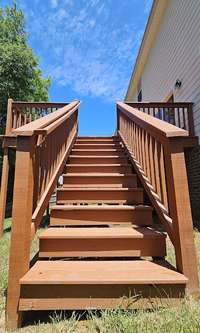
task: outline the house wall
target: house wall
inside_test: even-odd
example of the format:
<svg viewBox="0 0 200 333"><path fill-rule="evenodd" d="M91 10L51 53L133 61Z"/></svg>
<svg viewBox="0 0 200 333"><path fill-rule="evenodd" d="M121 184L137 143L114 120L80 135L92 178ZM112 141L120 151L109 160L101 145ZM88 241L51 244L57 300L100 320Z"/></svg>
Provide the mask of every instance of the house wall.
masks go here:
<svg viewBox="0 0 200 333"><path fill-rule="evenodd" d="M170 2L163 19L162 23L151 50L141 76L142 93L144 101L164 101L168 97L170 93L173 93L175 102L184 101L190 101L194 103L194 116L195 134L200 137L200 0L169 0ZM186 157L193 216L195 223L200 225L200 148L199 146L186 152ZM179 89L174 89L174 85L177 79L182 80L182 87ZM133 99L136 100L137 93Z"/></svg>

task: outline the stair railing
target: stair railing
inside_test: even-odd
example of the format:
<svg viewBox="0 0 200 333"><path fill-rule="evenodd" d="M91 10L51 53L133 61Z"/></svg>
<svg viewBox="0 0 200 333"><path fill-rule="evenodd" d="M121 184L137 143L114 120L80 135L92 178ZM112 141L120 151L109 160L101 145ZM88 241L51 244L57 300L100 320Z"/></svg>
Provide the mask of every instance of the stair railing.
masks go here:
<svg viewBox="0 0 200 333"><path fill-rule="evenodd" d="M7 111L6 126L5 135L2 136L3 145L3 161L1 182L0 203L0 238L3 234L3 230L5 214L7 193L8 184L9 166L9 149L16 149L16 135L14 132L14 130L31 122L37 119L45 116L57 110L58 109L68 105L70 103L64 103L42 102L29 102L13 101L12 99L8 99Z"/></svg>
<svg viewBox="0 0 200 333"><path fill-rule="evenodd" d="M10 250L9 271L7 302L7 322L11 328L16 326L18 319L17 312L20 293L19 279L28 271L30 262L30 253L32 238L41 222L44 212L48 206L49 200L57 184L58 178L62 174L65 164L77 135L78 127L78 109L81 102L75 101L68 105L50 114L25 125L13 131L17 138L16 151L15 174L12 219L11 244Z"/></svg>
<svg viewBox="0 0 200 333"><path fill-rule="evenodd" d="M11 99L8 100L7 117L7 136L10 132L11 135L12 130L20 127L46 115L53 112L58 109L68 105L68 103L57 103L49 102L32 102L14 101Z"/></svg>
<svg viewBox="0 0 200 333"><path fill-rule="evenodd" d="M171 103L167 102L137 102L139 103L131 102L126 102L126 104L141 111L150 115L157 118L172 124L180 128L184 129L188 131L190 136L194 136L194 131L193 108L193 103L189 102L175 102Z"/></svg>
<svg viewBox="0 0 200 333"><path fill-rule="evenodd" d="M195 292L198 288L198 279L196 255L193 236L193 229L189 194L184 153L184 148L193 145L197 143L197 139L190 137L188 131L181 129L136 109L122 102L117 102L117 111L118 133L121 138L136 172L152 204L155 209L160 221L164 226L174 246L175 252L177 270L185 275L189 279L188 288L191 292Z"/></svg>

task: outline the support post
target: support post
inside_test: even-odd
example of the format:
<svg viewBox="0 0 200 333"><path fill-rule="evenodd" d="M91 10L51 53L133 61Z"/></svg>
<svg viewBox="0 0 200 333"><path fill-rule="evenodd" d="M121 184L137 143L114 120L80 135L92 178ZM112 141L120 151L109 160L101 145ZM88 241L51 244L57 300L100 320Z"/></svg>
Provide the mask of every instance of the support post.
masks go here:
<svg viewBox="0 0 200 333"><path fill-rule="evenodd" d="M9 170L9 158L8 154L10 150L6 147L3 152L3 162L2 173L1 182L0 201L0 238L1 238L3 234L4 224L6 205L7 191L8 184ZM12 127L12 104L13 100L12 99L8 99L7 112L6 129L5 134L8 135L11 133Z"/></svg>
<svg viewBox="0 0 200 333"><path fill-rule="evenodd" d="M175 248L177 270L187 277L189 281L187 287L190 294L194 294L199 292L199 286L196 255L193 232L193 227L189 193L184 152L184 148L177 138L172 138L167 146L165 150L165 161L166 171L167 187L169 207L170 215L172 219L173 223L174 244Z"/></svg>
<svg viewBox="0 0 200 333"><path fill-rule="evenodd" d="M4 236L3 235L4 225L5 212L6 208L7 190L8 185L9 169L9 152L8 148L4 148L3 159L2 175L1 180L0 202L0 237Z"/></svg>
<svg viewBox="0 0 200 333"><path fill-rule="evenodd" d="M34 180L33 169L34 137L25 137L19 136L17 139L16 164L15 170L14 191L12 218L11 243L10 252L9 267L8 288L6 314L6 321L7 329L15 329L21 325L21 315L18 311L18 306L20 295L20 288L19 279L29 270L31 239L31 227L33 203L33 184Z"/></svg>

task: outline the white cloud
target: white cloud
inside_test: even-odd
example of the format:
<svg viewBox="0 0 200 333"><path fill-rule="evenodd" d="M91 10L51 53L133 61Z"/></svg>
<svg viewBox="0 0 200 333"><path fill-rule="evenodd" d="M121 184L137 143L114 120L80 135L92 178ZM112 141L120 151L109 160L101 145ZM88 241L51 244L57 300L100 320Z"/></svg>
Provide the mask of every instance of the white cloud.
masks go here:
<svg viewBox="0 0 200 333"><path fill-rule="evenodd" d="M44 20L42 15L35 15L35 18L31 17L31 22L30 27L34 41L42 41L40 53L47 64L46 73L51 75L53 79L62 86L69 87L74 90L78 98L80 94L82 95L99 96L110 100L119 99L124 96L132 70L133 61L136 55L142 34L140 30L136 29L134 20L127 21L126 17L122 23L120 12L115 12L110 0L103 2L96 0L79 0L75 1L67 0L51 0L51 4L55 11L48 12Z"/></svg>
<svg viewBox="0 0 200 333"><path fill-rule="evenodd" d="M50 0L51 4L52 7L55 8L58 6L58 0Z"/></svg>

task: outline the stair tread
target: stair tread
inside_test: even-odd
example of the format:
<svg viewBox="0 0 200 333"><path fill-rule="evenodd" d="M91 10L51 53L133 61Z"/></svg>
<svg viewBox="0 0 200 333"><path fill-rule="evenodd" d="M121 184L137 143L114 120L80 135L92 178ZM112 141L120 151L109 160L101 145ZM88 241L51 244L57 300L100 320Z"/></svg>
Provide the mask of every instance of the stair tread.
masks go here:
<svg viewBox="0 0 200 333"><path fill-rule="evenodd" d="M101 228L97 227L91 228L60 228L56 227L48 228L38 237L41 239L60 239L77 238L81 239L96 238L100 239L103 238L130 238L135 239L142 238L140 239L147 238L166 238L165 234L156 230L145 227L133 227L129 226L127 227L123 227Z"/></svg>
<svg viewBox="0 0 200 333"><path fill-rule="evenodd" d="M82 159L86 158L90 158L94 159L95 158L99 159L103 158L112 159L127 159L127 160L129 159L125 156L121 157L123 156L114 156L110 155L112 156L102 155L95 156L87 155L71 155L68 157L73 158L78 158Z"/></svg>
<svg viewBox="0 0 200 333"><path fill-rule="evenodd" d="M120 178L127 177L136 177L136 174L130 173L125 174L121 173L122 174L118 173L91 173L93 174L89 173L71 173L69 174L63 174L64 177L78 177L76 176L81 177L122 177Z"/></svg>
<svg viewBox="0 0 200 333"><path fill-rule="evenodd" d="M94 191L110 191L127 192L132 192L130 191L139 192L143 192L143 188L135 187L137 188L131 187L133 188L110 187L99 187L99 185L98 184L98 188L90 187L82 187L78 188L78 187L73 188L64 186L60 188L57 188L57 191Z"/></svg>
<svg viewBox="0 0 200 333"><path fill-rule="evenodd" d="M41 284L45 285L52 284L76 285L85 284L131 284L187 284L187 278L182 274L178 273L178 272L162 266L154 262L143 260L136 260L132 261L126 260L118 260L116 261L37 261L36 263L20 280L20 285L29 284Z"/></svg>
<svg viewBox="0 0 200 333"><path fill-rule="evenodd" d="M75 142L76 147L78 145L94 146L99 145L99 146L104 145L109 146L107 147L112 146L117 146L121 147L120 142L121 141L113 141L115 140L108 142L110 143L105 143L100 140L99 141L97 140L96 142L92 143L82 143L81 141L77 142Z"/></svg>
<svg viewBox="0 0 200 333"><path fill-rule="evenodd" d="M100 150L99 148L98 153L103 152L121 152L123 151L124 153L124 149L120 147L121 148L111 149L104 149ZM72 149L72 152L80 151L83 152L89 152L93 151L97 152L96 151L95 149L91 150L93 149L88 150L90 149L80 149L74 148L76 149Z"/></svg>
<svg viewBox="0 0 200 333"><path fill-rule="evenodd" d="M102 139L100 138L104 139L108 139L119 138L119 137L115 135L113 136L77 136L77 139L93 139L91 138L98 139Z"/></svg>
<svg viewBox="0 0 200 333"><path fill-rule="evenodd" d="M105 164L95 164L97 163L93 164L94 163L86 164L80 164L76 163L76 164L67 163L67 166L78 166L78 167L82 166L86 167L87 166L94 166L92 167L98 166L105 167L110 166L108 167L117 166L131 166L131 164L129 163L121 163L109 164L111 163L107 164L109 163Z"/></svg>
<svg viewBox="0 0 200 333"><path fill-rule="evenodd" d="M57 209L62 210L152 210L152 207L145 205L114 205L116 206L108 205L100 205L102 206L94 205L87 205L83 206L83 205L78 206L72 205L55 205L51 207L51 210Z"/></svg>
<svg viewBox="0 0 200 333"><path fill-rule="evenodd" d="M108 141L110 143L120 142L122 141L118 138L85 138L87 139L83 138L77 138L75 142L75 143L85 141L94 141L94 143L97 142Z"/></svg>

